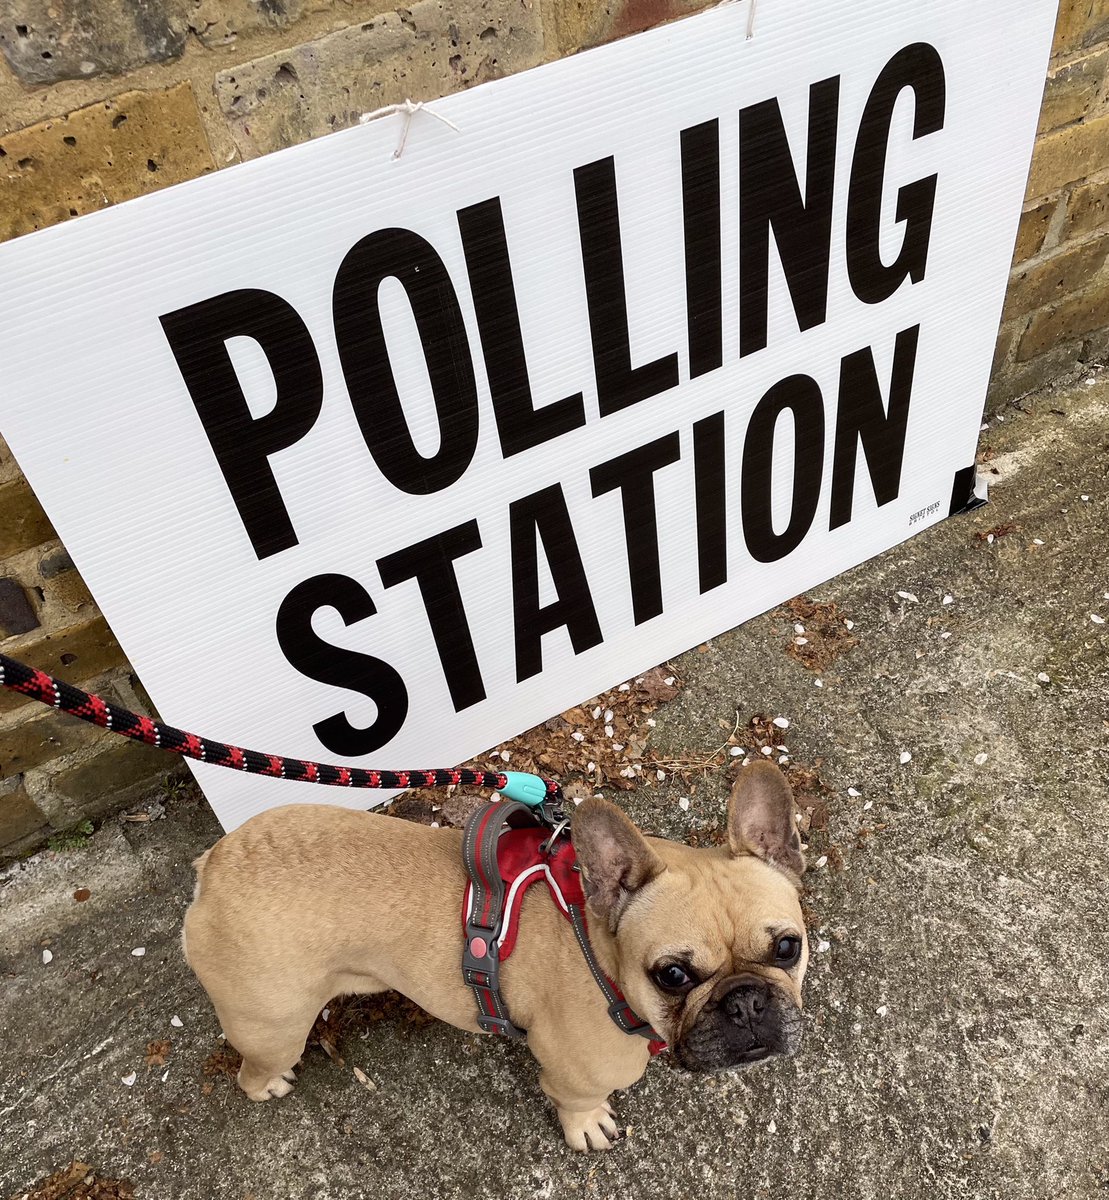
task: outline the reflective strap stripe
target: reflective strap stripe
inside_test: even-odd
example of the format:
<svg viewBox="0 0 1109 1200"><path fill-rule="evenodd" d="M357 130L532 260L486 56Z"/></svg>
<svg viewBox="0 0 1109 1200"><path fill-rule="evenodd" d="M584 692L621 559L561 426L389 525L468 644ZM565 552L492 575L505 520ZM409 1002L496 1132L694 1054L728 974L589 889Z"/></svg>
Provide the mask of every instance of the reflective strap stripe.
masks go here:
<svg viewBox="0 0 1109 1200"><path fill-rule="evenodd" d="M655 1043L666 1044L648 1023L641 1020L612 982L602 970L597 962L587 935L583 912L578 905L570 905L569 910L572 927L585 960L594 979L608 1003L608 1014L622 1032L642 1036Z"/></svg>
<svg viewBox="0 0 1109 1200"><path fill-rule="evenodd" d="M519 813L526 813L530 821L534 819L528 806L517 802L492 802L475 811L466 822L463 841L463 860L470 882L462 966L463 979L473 990L478 1011L478 1024L484 1031L521 1039L527 1034L511 1022L505 1002L500 992L498 936L504 923L505 885L500 873L497 857L497 846L503 828ZM475 953L475 946L484 948L481 954Z"/></svg>

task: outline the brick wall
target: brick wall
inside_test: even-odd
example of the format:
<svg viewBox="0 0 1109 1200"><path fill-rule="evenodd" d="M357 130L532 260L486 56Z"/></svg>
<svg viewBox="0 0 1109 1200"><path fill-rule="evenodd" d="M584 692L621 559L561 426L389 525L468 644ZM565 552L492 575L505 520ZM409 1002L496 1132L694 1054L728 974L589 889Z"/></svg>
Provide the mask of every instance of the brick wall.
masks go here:
<svg viewBox="0 0 1109 1200"><path fill-rule="evenodd" d="M1061 0L1023 217L1020 225L1006 306L998 339L989 404L994 409L1028 391L1109 356L1109 122L1109 0Z"/></svg>
<svg viewBox="0 0 1109 1200"><path fill-rule="evenodd" d="M634 32L710 4L710 0L422 0L394 12L384 0L105 0L0 0L0 240L33 230L356 122L360 113L407 98L428 99ZM1109 353L1109 0L1062 0L1039 135L998 347L990 404L995 407ZM6 448L0 440L0 650L147 713L150 703ZM161 752L131 744L0 691L0 856L32 848L51 832L143 798L160 786L173 765Z"/></svg>

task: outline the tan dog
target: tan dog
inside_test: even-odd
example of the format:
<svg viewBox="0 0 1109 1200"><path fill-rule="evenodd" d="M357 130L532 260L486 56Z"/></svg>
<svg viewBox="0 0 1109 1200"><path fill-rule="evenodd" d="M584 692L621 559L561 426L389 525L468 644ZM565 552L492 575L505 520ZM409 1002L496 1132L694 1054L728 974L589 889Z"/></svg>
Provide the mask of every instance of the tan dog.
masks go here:
<svg viewBox="0 0 1109 1200"><path fill-rule="evenodd" d="M185 917L186 958L211 997L228 1041L244 1056L238 1084L255 1101L285 1096L317 1013L335 996L396 989L432 1014L466 1031L479 1031L474 996L459 972L464 942L459 910L466 881L459 832L331 806L297 805L266 811L229 834L197 860L198 892ZM801 984L809 957L797 888L804 866L789 787L777 768L760 761L742 770L728 805L728 846L698 849L642 835L618 807L602 799L587 799L574 813L573 838L587 898L590 938L598 961L637 1012L667 1040L679 1066L704 1073L796 1051L800 1035ZM568 1144L576 1150L607 1149L617 1132L609 1095L638 1081L649 1062L646 1040L617 1029L568 924L542 886L525 896L517 948L502 968L502 989L512 1020L528 1031L528 1044L541 1065L540 1085L555 1104Z"/></svg>

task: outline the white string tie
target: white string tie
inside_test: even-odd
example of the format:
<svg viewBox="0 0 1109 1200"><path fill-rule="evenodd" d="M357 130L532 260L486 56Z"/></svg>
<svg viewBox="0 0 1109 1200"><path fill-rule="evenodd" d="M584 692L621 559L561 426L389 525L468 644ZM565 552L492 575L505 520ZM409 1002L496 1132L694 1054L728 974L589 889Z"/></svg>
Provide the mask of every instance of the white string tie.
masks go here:
<svg viewBox="0 0 1109 1200"><path fill-rule="evenodd" d="M423 102L414 102L406 98L402 103L388 105L360 116L358 124L366 124L374 120L397 114L403 114L405 118L399 143L392 156L395 161L401 157L405 148L413 118L420 111L434 117L455 132L460 132L458 126Z"/></svg>

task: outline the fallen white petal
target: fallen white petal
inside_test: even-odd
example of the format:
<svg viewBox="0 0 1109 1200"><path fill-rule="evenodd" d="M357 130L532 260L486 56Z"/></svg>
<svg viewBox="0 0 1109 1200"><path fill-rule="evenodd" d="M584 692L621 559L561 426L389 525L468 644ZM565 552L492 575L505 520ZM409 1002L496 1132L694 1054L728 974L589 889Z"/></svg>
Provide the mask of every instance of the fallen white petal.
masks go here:
<svg viewBox="0 0 1109 1200"><path fill-rule="evenodd" d="M690 799L684 796L679 798L678 803L679 808L684 812L689 810L690 806Z"/></svg>
<svg viewBox="0 0 1109 1200"><path fill-rule="evenodd" d="M827 855L822 855L817 859L815 863L815 867L820 868L826 865L828 860Z"/></svg>
<svg viewBox="0 0 1109 1200"><path fill-rule="evenodd" d="M144 946L134 947L131 952L132 956L137 957L142 957L146 954L146 950Z"/></svg>
<svg viewBox="0 0 1109 1200"><path fill-rule="evenodd" d="M732 746L729 750L729 754L733 757L739 756L742 752L741 747L736 746Z"/></svg>
<svg viewBox="0 0 1109 1200"><path fill-rule="evenodd" d="M988 753L984 752L980 752L975 756L974 761L975 765L983 765L988 759Z"/></svg>
<svg viewBox="0 0 1109 1200"><path fill-rule="evenodd" d="M607 722L612 722L614 715L613 710L609 709L604 712L604 720Z"/></svg>
<svg viewBox="0 0 1109 1200"><path fill-rule="evenodd" d="M137 1078L137 1072L133 1071L125 1076L121 1077L121 1081L125 1086L130 1087L134 1084Z"/></svg>
<svg viewBox="0 0 1109 1200"><path fill-rule="evenodd" d="M664 679L664 684L669 687L674 685L675 681L675 676L669 676Z"/></svg>
<svg viewBox="0 0 1109 1200"><path fill-rule="evenodd" d="M808 638L801 636L794 638L794 643L799 646L808 645Z"/></svg>
<svg viewBox="0 0 1109 1200"><path fill-rule="evenodd" d="M648 718L647 723L648 727L654 728L658 724L654 718Z"/></svg>
<svg viewBox="0 0 1109 1200"><path fill-rule="evenodd" d="M1042 539L1037 538L1033 539L1033 544L1040 546L1044 545L1046 543Z"/></svg>
<svg viewBox="0 0 1109 1200"><path fill-rule="evenodd" d="M815 949L815 953L826 953L830 948L830 942L822 939L817 941Z"/></svg>
<svg viewBox="0 0 1109 1200"><path fill-rule="evenodd" d="M813 681L815 686L819 688L823 688L823 682L820 678Z"/></svg>
<svg viewBox="0 0 1109 1200"><path fill-rule="evenodd" d="M1105 618L1097 614L1090 614L1090 619L1093 623L1101 625L1105 623Z"/></svg>
<svg viewBox="0 0 1109 1200"><path fill-rule="evenodd" d="M611 724L607 724L604 728L605 736L611 738L614 734L614 729Z"/></svg>
<svg viewBox="0 0 1109 1200"><path fill-rule="evenodd" d="M166 1082L168 1078L169 1072L169 1068L162 1074L161 1078L161 1082Z"/></svg>
<svg viewBox="0 0 1109 1200"><path fill-rule="evenodd" d="M800 635L805 633L805 629L804 625L800 623L796 623L794 626L795 633Z"/></svg>
<svg viewBox="0 0 1109 1200"><path fill-rule="evenodd" d="M783 754L777 760L779 765L784 765L788 763L789 759L788 755Z"/></svg>
<svg viewBox="0 0 1109 1200"><path fill-rule="evenodd" d="M600 717L602 710L600 706L596 706L592 711L592 717L597 720Z"/></svg>
<svg viewBox="0 0 1109 1200"><path fill-rule="evenodd" d="M859 790L853 787L849 787L846 792L849 796L857 798L863 794Z"/></svg>
<svg viewBox="0 0 1109 1200"><path fill-rule="evenodd" d="M995 540L995 535L992 533L988 533L986 538L987 544L992 544Z"/></svg>
<svg viewBox="0 0 1109 1200"><path fill-rule="evenodd" d="M942 600L942 605L948 605L953 603L954 597L950 594L945 594Z"/></svg>
<svg viewBox="0 0 1109 1200"><path fill-rule="evenodd" d="M769 746L762 746L761 749L761 753L770 756L773 752L773 747Z"/></svg>
<svg viewBox="0 0 1109 1200"><path fill-rule="evenodd" d="M584 734L579 731L573 731L571 735L572 739L581 743L584 739Z"/></svg>
<svg viewBox="0 0 1109 1200"><path fill-rule="evenodd" d="M776 1132L777 1130L776 1122L772 1119L769 1123L767 1127L767 1131L772 1134Z"/></svg>
<svg viewBox="0 0 1109 1200"><path fill-rule="evenodd" d="M592 761L587 763L587 773L593 773L596 769L596 763Z"/></svg>
<svg viewBox="0 0 1109 1200"><path fill-rule="evenodd" d="M1050 677L1046 672L1041 672L1037 674L1037 680L1044 683L1050 682Z"/></svg>
<svg viewBox="0 0 1109 1200"><path fill-rule="evenodd" d="M659 782L664 781L666 777L666 772L661 769L656 769L656 777Z"/></svg>
<svg viewBox="0 0 1109 1200"><path fill-rule="evenodd" d="M885 1018L888 1014L888 1006L882 1005L875 1010L877 1015L882 1018Z"/></svg>
<svg viewBox="0 0 1109 1200"><path fill-rule="evenodd" d="M873 800L866 800L862 806L864 811L871 809L873 806Z"/></svg>
<svg viewBox="0 0 1109 1200"><path fill-rule="evenodd" d="M619 686L618 690L622 692L630 691L630 683L625 682Z"/></svg>
<svg viewBox="0 0 1109 1200"><path fill-rule="evenodd" d="M917 603L919 602L917 597L912 593L905 591L898 591L897 596L902 599L910 602Z"/></svg>
<svg viewBox="0 0 1109 1200"><path fill-rule="evenodd" d="M44 949L42 952L42 961L45 966L53 960L53 953L48 949Z"/></svg>
<svg viewBox="0 0 1109 1200"><path fill-rule="evenodd" d="M1083 501L1089 501L1091 497L1087 494L1082 494L1079 498Z"/></svg>
<svg viewBox="0 0 1109 1200"><path fill-rule="evenodd" d="M913 755L908 751L901 751L899 758L900 763L904 765L911 761Z"/></svg>
<svg viewBox="0 0 1109 1200"><path fill-rule="evenodd" d="M619 753L623 751L626 745L613 741L612 746L614 752Z"/></svg>
<svg viewBox="0 0 1109 1200"><path fill-rule="evenodd" d="M501 757L504 762L510 762L511 758L511 752L506 750L501 752Z"/></svg>
<svg viewBox="0 0 1109 1200"><path fill-rule="evenodd" d="M176 1014L171 1017L170 1022L171 1026L175 1028L183 1028L183 1023Z"/></svg>
<svg viewBox="0 0 1109 1200"><path fill-rule="evenodd" d="M940 634L942 640L947 640L952 636L950 631L945 631Z"/></svg>
<svg viewBox="0 0 1109 1200"><path fill-rule="evenodd" d="M783 729L788 729L790 725L789 719L780 716L775 718L772 723L779 728Z"/></svg>
<svg viewBox="0 0 1109 1200"><path fill-rule="evenodd" d="M850 631L855 627L854 621L850 619L845 619L844 624L847 630Z"/></svg>
<svg viewBox="0 0 1109 1200"><path fill-rule="evenodd" d="M356 1066L351 1069L357 1081L368 1090L372 1091L376 1090L377 1085L359 1068Z"/></svg>

